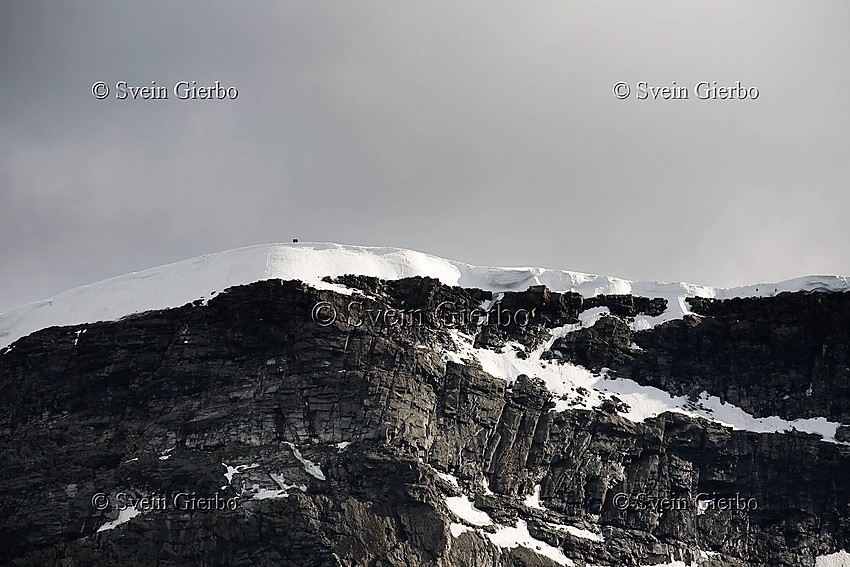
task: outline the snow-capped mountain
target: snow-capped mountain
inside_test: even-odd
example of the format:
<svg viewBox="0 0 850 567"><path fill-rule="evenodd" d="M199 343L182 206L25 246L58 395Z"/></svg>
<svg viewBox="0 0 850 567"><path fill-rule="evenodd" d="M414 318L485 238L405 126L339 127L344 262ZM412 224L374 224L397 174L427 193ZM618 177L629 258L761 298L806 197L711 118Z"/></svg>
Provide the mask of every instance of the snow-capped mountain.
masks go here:
<svg viewBox="0 0 850 567"><path fill-rule="evenodd" d="M662 316L647 321L651 325L679 317L690 311L683 298L696 296L723 299L734 297L769 297L785 291L850 291L850 278L839 276L809 276L778 282L731 288L717 288L680 282L632 281L610 276L588 274L558 269L527 267L481 267L401 248L352 246L328 243L297 243L260 245L224 251L116 277L67 291L50 298L23 306L0 314L0 349L36 330L48 327L118 319L129 314L184 305L198 299L207 298L229 287L269 279L300 280L316 288L346 292L345 287L322 282L323 278L350 274L370 276L388 280L419 276L434 277L446 285L480 289L497 292L521 291L532 285L545 285L554 292L574 291L588 297L603 294L628 294L666 299L669 307Z"/></svg>
<svg viewBox="0 0 850 567"><path fill-rule="evenodd" d="M222 252L106 280L0 314L0 541L0 564L318 565L672 567L848 565L850 490L841 480L850 474L850 285L846 277L818 276L724 290L682 283L638 282L553 269L479 267L403 249L304 243L258 246ZM458 318L440 319L447 304Z"/></svg>

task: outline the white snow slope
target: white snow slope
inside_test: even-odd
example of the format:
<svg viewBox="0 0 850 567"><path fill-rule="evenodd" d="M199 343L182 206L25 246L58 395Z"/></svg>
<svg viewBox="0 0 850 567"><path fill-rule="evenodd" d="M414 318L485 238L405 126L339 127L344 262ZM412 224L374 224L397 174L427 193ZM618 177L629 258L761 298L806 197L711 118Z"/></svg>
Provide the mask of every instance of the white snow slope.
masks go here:
<svg viewBox="0 0 850 567"><path fill-rule="evenodd" d="M544 284L554 291L576 291L586 296L629 293L650 297L665 297L668 301L668 310L659 318L646 318L645 327L680 317L689 310L684 297L695 296L723 298L773 295L783 291L816 290L850 291L850 278L837 276L810 276L772 284L763 284L734 288L714 288L684 283L668 283L655 281L633 282L619 278L553 269L526 267L504 268L475 266L406 249L353 246L328 243L297 243L260 245L220 252L113 278L67 291L48 299L22 306L0 315L0 349L39 329L118 319L129 314L183 305L233 286L268 279L299 279L315 287L330 288L347 293L347 288L321 283L321 277L354 274L393 279L415 276L431 276L447 284L497 291L521 291L531 285Z"/></svg>

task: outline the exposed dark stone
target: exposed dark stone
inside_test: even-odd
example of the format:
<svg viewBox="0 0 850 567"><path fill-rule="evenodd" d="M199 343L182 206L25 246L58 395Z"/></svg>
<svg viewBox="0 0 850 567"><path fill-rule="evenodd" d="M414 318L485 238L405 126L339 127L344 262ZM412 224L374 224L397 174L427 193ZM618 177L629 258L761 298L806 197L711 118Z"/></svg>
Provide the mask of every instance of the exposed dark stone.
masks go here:
<svg viewBox="0 0 850 567"><path fill-rule="evenodd" d="M584 310L596 307L608 307L611 313L623 317L635 317L636 315L659 316L666 310L667 304L666 299L660 298L651 298L629 295L599 295L585 299L584 304Z"/></svg>
<svg viewBox="0 0 850 567"><path fill-rule="evenodd" d="M523 520L533 538L559 548L577 565L641 565L701 559L700 550L720 553L714 565L812 566L815 556L850 546L850 447L803 434L756 434L670 412L638 424L621 417L622 402L612 397L596 410L554 411L553 394L534 376L519 375L510 386L473 363L448 362L443 351L454 349L453 329L475 335L478 345L501 344L521 359L556 326L573 323L588 306L607 306L612 315L554 342L549 357L616 372L676 392L710 391L761 414L846 416L850 294L789 294L770 299L692 303L699 315L634 334L628 320L638 314L658 315L659 300L626 296L587 299L538 287L500 297L502 310L529 310L528 325L496 327L475 320L405 319L417 310L430 314L446 301L459 313L472 312L494 298L487 292L445 286L427 277L388 282L349 275L334 281L361 292L350 296L275 280L235 287L203 303L127 317L119 321L42 330L18 341L0 360L0 565L189 565L432 566L557 565L532 549L495 547L485 535L496 528L486 526L454 536L446 497L467 495L497 523L510 527ZM132 496L190 494L236 502L234 509L182 510L172 506L150 510L111 530L96 531L118 513L92 506L96 493ZM317 322L312 309L324 301L338 314L335 320ZM577 526L601 535L605 541L576 537L557 525ZM280 491L284 483L288 497L260 500L253 488ZM698 502L736 502L735 509L701 511ZM542 510L522 504L539 484ZM241 467L228 482L224 464ZM322 472L310 474L302 459L315 463ZM351 301L362 302L352 321ZM458 486L439 473L455 475Z"/></svg>
<svg viewBox="0 0 850 567"><path fill-rule="evenodd" d="M578 315L582 311L583 297L576 293L554 293L543 285L529 287L525 292L506 292L491 307L485 322L478 331L476 345L482 347L503 347L508 340L519 342L529 349L536 347L545 338L552 327L578 322Z"/></svg>

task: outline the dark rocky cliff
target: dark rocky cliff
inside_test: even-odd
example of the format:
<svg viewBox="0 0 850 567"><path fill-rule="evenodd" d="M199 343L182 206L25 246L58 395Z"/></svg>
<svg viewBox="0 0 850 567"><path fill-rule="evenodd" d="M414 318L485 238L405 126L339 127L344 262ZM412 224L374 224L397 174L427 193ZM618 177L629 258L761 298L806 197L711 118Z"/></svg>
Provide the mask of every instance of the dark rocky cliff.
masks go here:
<svg viewBox="0 0 850 567"><path fill-rule="evenodd" d="M521 325L482 325L476 308L493 298L489 292L446 287L426 277L387 282L350 276L339 281L364 293L353 317L350 296L275 280L235 287L205 303L130 316L119 321L41 330L16 342L0 359L0 565L343 565L347 566L652 565L678 560L696 565L814 565L815 557L850 546L850 447L806 433L754 433L671 412L637 423L621 417L616 399L591 409L556 410L553 395L536 376L519 375L511 386L471 362L451 362L453 324L481 346L525 356L557 326L574 323L586 308L607 306L612 315L554 341L540 364L574 363L686 396L709 392L760 416L817 417L850 424L850 293L782 294L774 298L691 302L696 315L636 333L628 323L636 314L656 315L664 310L664 300L623 296L584 298L539 287L501 297L497 308L525 317ZM481 521L458 518L450 507L465 501ZM508 527L525 545L506 544L496 534ZM528 347L511 351L510 340Z"/></svg>

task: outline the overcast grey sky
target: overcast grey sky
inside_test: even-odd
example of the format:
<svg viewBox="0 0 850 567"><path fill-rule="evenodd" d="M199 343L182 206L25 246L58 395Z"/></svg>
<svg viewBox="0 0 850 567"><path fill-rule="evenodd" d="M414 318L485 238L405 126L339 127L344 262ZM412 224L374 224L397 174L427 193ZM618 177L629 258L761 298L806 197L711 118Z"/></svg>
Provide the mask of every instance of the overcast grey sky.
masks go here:
<svg viewBox="0 0 850 567"><path fill-rule="evenodd" d="M222 249L292 239L406 247L477 264L549 266L640 279L681 280L714 285L736 285L816 273L850 274L847 216L850 211L850 111L850 5L846 2L566 2L200 2L50 2L5 0L0 17L0 311L89 282ZM171 87L180 80L237 87L237 100L130 100L115 100L115 82ZM689 100L619 100L611 91L616 82L688 86ZM700 80L758 87L758 100L697 100L692 87ZM106 100L96 100L90 89L96 80L114 88Z"/></svg>

